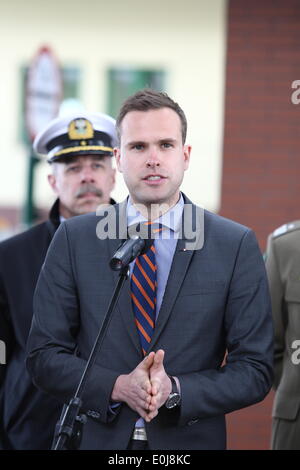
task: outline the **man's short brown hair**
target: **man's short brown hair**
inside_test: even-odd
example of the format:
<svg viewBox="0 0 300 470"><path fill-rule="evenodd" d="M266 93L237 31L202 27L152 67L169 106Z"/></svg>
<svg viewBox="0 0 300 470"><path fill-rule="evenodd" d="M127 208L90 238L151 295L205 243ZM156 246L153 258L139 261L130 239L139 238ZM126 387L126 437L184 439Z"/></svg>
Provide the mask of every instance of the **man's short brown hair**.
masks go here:
<svg viewBox="0 0 300 470"><path fill-rule="evenodd" d="M181 121L182 140L183 144L185 143L187 130L187 122L186 117L183 111L178 104L171 99L166 93L160 92L150 89L144 89L137 92L133 95L127 98L123 104L119 112L116 122L116 126L117 134L119 141L121 136L121 124L126 114L132 111L145 111L164 108L169 108L175 111L178 115Z"/></svg>

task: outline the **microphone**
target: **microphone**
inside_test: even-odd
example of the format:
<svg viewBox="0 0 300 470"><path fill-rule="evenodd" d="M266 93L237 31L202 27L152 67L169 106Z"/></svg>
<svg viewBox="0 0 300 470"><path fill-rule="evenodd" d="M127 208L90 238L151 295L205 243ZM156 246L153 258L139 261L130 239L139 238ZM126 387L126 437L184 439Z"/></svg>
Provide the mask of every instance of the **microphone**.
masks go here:
<svg viewBox="0 0 300 470"><path fill-rule="evenodd" d="M109 263L112 270L119 271L123 269L127 266L137 257L141 254L144 254L151 246L154 240L148 239L144 239L137 235L133 235L132 237L127 239L123 243L118 249Z"/></svg>

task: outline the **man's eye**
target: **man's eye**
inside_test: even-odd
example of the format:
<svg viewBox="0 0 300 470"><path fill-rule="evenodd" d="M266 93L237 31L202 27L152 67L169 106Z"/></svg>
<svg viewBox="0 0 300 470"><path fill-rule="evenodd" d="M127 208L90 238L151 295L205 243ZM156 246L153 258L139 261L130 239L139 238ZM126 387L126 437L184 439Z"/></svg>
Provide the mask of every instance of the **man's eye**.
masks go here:
<svg viewBox="0 0 300 470"><path fill-rule="evenodd" d="M173 147L172 146L172 144L168 142L164 142L162 145L162 147L167 148Z"/></svg>
<svg viewBox="0 0 300 470"><path fill-rule="evenodd" d="M78 166L72 166L68 167L67 171L70 172L76 172L80 171L80 167Z"/></svg>
<svg viewBox="0 0 300 470"><path fill-rule="evenodd" d="M132 148L138 150L142 150L144 148L143 144L136 144L132 146Z"/></svg>

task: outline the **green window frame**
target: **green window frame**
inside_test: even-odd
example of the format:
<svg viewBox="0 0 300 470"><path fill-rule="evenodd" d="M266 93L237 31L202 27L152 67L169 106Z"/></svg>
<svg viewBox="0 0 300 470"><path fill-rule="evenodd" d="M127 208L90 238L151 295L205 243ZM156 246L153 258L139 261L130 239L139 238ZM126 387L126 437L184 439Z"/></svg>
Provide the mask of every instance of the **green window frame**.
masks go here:
<svg viewBox="0 0 300 470"><path fill-rule="evenodd" d="M126 98L140 89L147 87L147 88L151 88L157 91L163 91L165 87L166 72L161 69L151 69L125 68L119 68L110 68L107 73L108 89L107 97L108 95L107 110L108 114L116 118L118 114L121 105Z"/></svg>

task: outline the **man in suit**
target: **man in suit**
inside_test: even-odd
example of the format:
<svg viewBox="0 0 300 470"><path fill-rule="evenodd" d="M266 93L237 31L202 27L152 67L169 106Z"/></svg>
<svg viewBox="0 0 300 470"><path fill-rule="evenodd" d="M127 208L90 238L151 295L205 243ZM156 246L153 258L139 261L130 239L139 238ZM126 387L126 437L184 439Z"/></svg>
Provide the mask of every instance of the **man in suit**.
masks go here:
<svg viewBox="0 0 300 470"><path fill-rule="evenodd" d="M266 257L266 265L270 288L275 334L275 347L274 356L275 374L274 387L276 391L272 415L272 440L271 445L273 450L300 450L300 398L299 394L300 384L300 263L300 221L294 221L278 228L269 236Z"/></svg>
<svg viewBox="0 0 300 470"><path fill-rule="evenodd" d="M185 143L186 119L182 109L168 95L150 90L142 90L126 100L121 108L117 122L119 146L114 150L118 169L122 172L130 197L122 203L97 213L66 221L57 232L48 253L38 284L35 299L35 312L28 344L28 368L37 386L66 402L73 396L119 275L110 269L109 263L124 236L124 226L135 227L137 223L153 226L154 240L146 252L130 263L130 277L124 285L108 329L83 393L81 410L87 417L81 444L81 449L224 449L226 445L225 414L262 400L270 389L272 378L272 330L271 309L264 263L253 232L248 228L198 208L179 190L189 164L191 147Z"/></svg>
<svg viewBox="0 0 300 470"><path fill-rule="evenodd" d="M50 449L54 430L62 406L58 400L40 391L34 387L25 367L25 347L31 323L33 310L32 304L34 291L40 270L45 258L48 247L55 232L62 220L92 211L101 203L114 203L109 197L114 185L115 171L112 167L112 150L115 143L115 121L109 116L98 113L74 112L66 116L55 119L38 135L34 143L34 149L39 154L46 155L50 164L51 172L47 178L57 198L50 212L49 220L5 241L0 244L0 340L5 341L7 353L6 365L1 365L0 402L0 448L9 449Z"/></svg>

